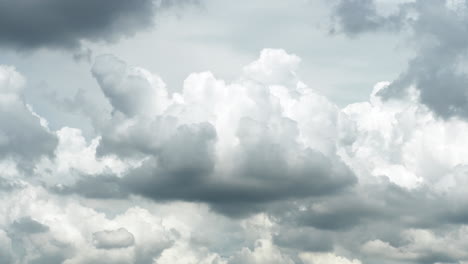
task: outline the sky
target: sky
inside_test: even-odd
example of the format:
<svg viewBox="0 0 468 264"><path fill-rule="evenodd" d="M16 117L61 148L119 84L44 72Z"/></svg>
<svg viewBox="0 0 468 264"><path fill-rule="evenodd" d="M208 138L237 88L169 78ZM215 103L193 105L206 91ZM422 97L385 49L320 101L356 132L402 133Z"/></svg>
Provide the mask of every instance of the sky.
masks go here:
<svg viewBox="0 0 468 264"><path fill-rule="evenodd" d="M468 0L87 0L0 0L0 264L375 264L468 264L468 132Z"/></svg>

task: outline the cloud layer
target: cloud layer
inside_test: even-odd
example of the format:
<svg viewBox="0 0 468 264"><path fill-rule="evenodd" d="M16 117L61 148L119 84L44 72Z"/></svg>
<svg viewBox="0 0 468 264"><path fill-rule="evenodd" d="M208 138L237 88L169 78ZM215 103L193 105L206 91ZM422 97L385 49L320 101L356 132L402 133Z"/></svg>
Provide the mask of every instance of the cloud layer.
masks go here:
<svg viewBox="0 0 468 264"><path fill-rule="evenodd" d="M0 212L0 260L4 263L181 263L253 263L350 264L373 263L462 263L468 261L465 251L468 217L464 209L468 203L464 188L468 171L467 134L468 124L463 117L439 118L440 113L424 102L420 88L409 85L401 96L381 98L383 93L392 87L392 82L377 83L368 101L355 103L340 108L301 81L297 73L301 59L280 49L264 49L256 60L245 66L234 81L227 82L208 72L192 73L185 79L181 92L171 93L160 76L140 67L135 67L112 55L98 56L90 71L99 86L102 97L88 100L89 95L78 94L75 101L94 125L95 138L86 138L80 129L67 127L51 131L45 119L33 111L21 94L25 79L12 67L0 66L0 84L2 115L1 137Z"/></svg>

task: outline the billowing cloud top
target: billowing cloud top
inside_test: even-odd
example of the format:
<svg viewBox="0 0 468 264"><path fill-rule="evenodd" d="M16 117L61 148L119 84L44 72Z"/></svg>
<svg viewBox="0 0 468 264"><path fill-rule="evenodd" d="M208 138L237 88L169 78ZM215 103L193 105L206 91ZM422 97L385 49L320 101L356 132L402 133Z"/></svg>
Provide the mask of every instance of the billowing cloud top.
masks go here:
<svg viewBox="0 0 468 264"><path fill-rule="evenodd" d="M79 89L74 97L64 99L58 96L48 101L80 118L81 123L66 119L60 126L52 122L56 114L30 103L38 99L27 93L31 83L14 66L0 65L0 263L53 263L76 264L99 263L172 264L413 264L468 263L468 223L466 187L468 182L468 125L465 101L467 97L462 61L466 47L464 39L466 17L462 2L437 0L393 2L391 12L381 11L390 1L340 0L333 4L334 34L343 34L356 40L362 34L404 34L418 45L415 56L397 80L376 83L367 100L340 106L303 81L302 67L306 59L282 49L263 48L256 58L239 69L234 78L220 78L215 70L190 73L179 89L170 87L160 75L111 54L97 55L88 67L87 77L96 85ZM105 41L134 32L152 23L155 10L180 1L116 1L112 8L99 1L72 2L47 0L42 2L19 1L7 6L7 2L0 0L0 23L1 43L23 48L49 47L76 48L83 41ZM49 28L38 35L30 34L31 26L17 22L27 14L38 28ZM89 8L101 14L81 23L82 13ZM441 24L457 32L437 29ZM35 6L38 12L26 11Z"/></svg>
<svg viewBox="0 0 468 264"><path fill-rule="evenodd" d="M57 131L50 131L44 118L38 116L22 99L20 91L25 79L10 67L2 67L2 91L5 108L17 117L13 125L2 129L4 146L2 159L3 175L2 203L3 249L9 261L40 261L55 259L69 263L87 263L91 261L137 263L185 263L183 257L201 263L357 263L379 260L426 263L433 261L468 258L463 251L466 216L463 209L467 201L462 193L468 155L466 148L468 124L462 120L442 120L417 100L417 92L401 99L383 100L378 94L390 84L378 83L368 102L352 104L341 109L300 81L296 73L301 59L282 50L264 49L257 60L244 67L241 77L231 83L216 79L211 72L194 73L187 78L181 93L169 93L161 78L142 68L134 67L111 55L98 56L91 71L104 96L101 106L82 106L103 110L90 116L101 122L94 122L98 137L89 143L78 129L65 127ZM162 210L132 206L135 201L163 203ZM21 152L21 143L9 144L15 140L36 140L39 144L31 144L29 152ZM114 200L122 204L102 215L100 207L112 205ZM96 201L97 207L85 205L78 201ZM219 232L225 232L232 239L224 240ZM450 233L437 233L451 225ZM216 229L211 233L206 228L207 224ZM339 247L346 251L328 253ZM29 133L10 132L12 128ZM157 217L151 210L161 210Z"/></svg>

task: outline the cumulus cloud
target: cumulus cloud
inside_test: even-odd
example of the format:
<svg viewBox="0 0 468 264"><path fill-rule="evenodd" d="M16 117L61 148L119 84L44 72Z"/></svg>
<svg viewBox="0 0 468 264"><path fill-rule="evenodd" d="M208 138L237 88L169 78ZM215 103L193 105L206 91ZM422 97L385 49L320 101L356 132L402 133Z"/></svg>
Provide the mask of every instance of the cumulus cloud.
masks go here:
<svg viewBox="0 0 468 264"><path fill-rule="evenodd" d="M362 262L356 259L350 260L346 258L334 255L335 254L329 253L324 254L310 253L305 253L300 255L301 260L306 264L310 263L313 264L361 264Z"/></svg>
<svg viewBox="0 0 468 264"><path fill-rule="evenodd" d="M0 33L2 37L0 44L18 49L53 48L78 49L83 41L89 41L93 42L102 41L113 42L125 36L133 35L137 32L153 25L155 14L161 10L173 5L182 4L197 1L183 0L179 1L171 0L162 0L158 1L148 0L138 0L134 1L120 0L110 2L89 0L77 1L48 0L39 2L35 1L15 1L1 0L0 5Z"/></svg>
<svg viewBox="0 0 468 264"><path fill-rule="evenodd" d="M416 50L416 56L409 61L407 70L401 73L399 77L390 84L387 88L382 90L379 95L387 99L405 96L409 87L415 87L419 93L420 101L440 116L444 118L457 117L468 118L468 99L467 92L466 66L464 62L468 45L466 38L468 19L466 1L447 1L443 0L417 1L409 1L397 4L396 11L389 16L379 14L376 9L377 0L343 0L338 3L334 13L342 32L346 34L355 36L359 34L371 31L387 31L391 29L398 29L409 33L409 37Z"/></svg>
<svg viewBox="0 0 468 264"><path fill-rule="evenodd" d="M239 264L243 263L250 264L264 264L268 263L277 264L283 263L286 264L290 264L294 263L289 257L282 255L280 251L273 245L271 241L265 239L256 241L255 247L253 251L247 248L243 249L230 259L229 264Z"/></svg>
<svg viewBox="0 0 468 264"><path fill-rule="evenodd" d="M106 249L121 248L129 247L133 245L135 241L134 236L124 228L120 228L116 230L106 230L93 233L93 241L94 245L98 248Z"/></svg>
<svg viewBox="0 0 468 264"><path fill-rule="evenodd" d="M2 250L8 251L7 245L11 245L10 255L12 259L29 263L148 263L167 247L171 246L171 241L177 238L175 233L161 223L161 218L154 216L146 210L137 207L125 209L121 214L113 217L108 217L92 208L80 205L78 200L70 199L64 200L51 194L44 189L37 187L29 186L23 189L15 191L13 196L2 196L2 216L0 220L0 226L12 226L6 233L6 238L0 237L0 243L6 243ZM103 231L103 227L109 229Z"/></svg>
<svg viewBox="0 0 468 264"><path fill-rule="evenodd" d="M93 123L97 135L87 139L79 128L63 127L51 132L46 120L34 113L21 96L22 77L10 67L5 67L0 84L4 95L2 103L19 106L5 109L11 114L24 113L32 123L6 123L30 131L31 138L46 136L56 140L53 144L33 154L38 144L30 144L31 154L14 150L19 141L4 151L0 165L0 260L5 262L82 264L87 263L204 263L209 264L260 263L341 263L346 264L377 263L444 263L468 261L466 249L467 200L465 187L468 173L467 122L462 118L443 119L420 99L420 89L410 85L405 96L384 99L380 94L393 84L387 82L377 83L368 101L355 103L340 108L300 81L297 71L301 59L282 50L265 49L258 59L244 67L239 78L229 82L217 78L210 72L192 73L185 81L180 93L170 93L160 77L142 68L131 66L110 54L98 57L91 71L110 109L94 113L99 121ZM27 177L15 165L28 163L32 177ZM2 132L10 139L16 134Z"/></svg>
<svg viewBox="0 0 468 264"><path fill-rule="evenodd" d="M259 59L244 68L244 73L238 82L229 84L217 79L209 72L193 74L186 79L182 93L169 95L161 78L143 69L129 66L112 56L99 57L92 70L93 74L113 108L106 122L100 125L102 137L97 150L100 155L112 154L125 158L145 158L140 168L129 171L128 176L115 180L131 193L138 194L157 200L182 200L208 202L214 209L227 214L240 215L261 209L268 203L283 199L323 195L339 191L355 183L354 175L333 151L333 127L336 122L338 109L299 81L295 73L299 59L296 55L289 55L284 50L263 50ZM323 110L311 119L307 117L306 110ZM321 122L322 129L314 127ZM330 129L329 134L323 129Z"/></svg>
<svg viewBox="0 0 468 264"><path fill-rule="evenodd" d="M403 99L386 101L381 99L378 95L382 90L387 89L390 84L386 83L381 83L375 86L369 102L352 104L343 109L341 136L347 140L342 141L341 155L358 175L385 175L396 184L410 188L415 187L423 183L429 183L441 186L449 184L447 176L459 167L467 163L465 151L461 146L465 145L467 139L463 132L467 127L467 123L461 119L442 120L433 112L420 102L414 88L408 88L414 92Z"/></svg>

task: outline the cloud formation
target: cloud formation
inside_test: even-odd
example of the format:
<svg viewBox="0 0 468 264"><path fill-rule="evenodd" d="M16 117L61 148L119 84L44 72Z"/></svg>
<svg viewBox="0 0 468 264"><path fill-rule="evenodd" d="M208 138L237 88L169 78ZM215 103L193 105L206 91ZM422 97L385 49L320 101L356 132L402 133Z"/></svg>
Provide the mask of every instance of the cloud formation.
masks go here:
<svg viewBox="0 0 468 264"><path fill-rule="evenodd" d="M301 81L298 72L300 58L283 50L265 48L257 59L243 68L238 78L230 82L217 78L210 72L192 73L185 81L181 92L170 93L161 77L145 69L132 66L112 55L98 56L90 72L99 86L103 101L87 100L84 94L76 95L83 109L98 109L90 115L96 134L95 138L86 138L80 129L67 127L50 131L45 120L34 113L20 94L24 79L13 68L5 66L1 85L5 103L18 106L6 109L17 118L16 127L30 129L28 135L44 142L44 134L54 142L33 154L16 151L14 145L1 156L0 207L0 260L6 263L155 263L260 264L283 263L336 263L351 264L374 263L462 263L468 259L465 252L468 217L464 209L468 203L465 189L468 170L467 136L468 124L464 118L444 119L420 100L418 89L410 86L404 96L383 99L381 93L393 85L388 82L377 83L368 100L340 108ZM15 134L2 127L0 131L8 138ZM30 148L42 145L31 143Z"/></svg>
<svg viewBox="0 0 468 264"><path fill-rule="evenodd" d="M34 163L44 156L52 157L58 142L56 135L48 129L47 122L35 113L29 105L23 99L22 92L25 82L24 78L12 67L0 65L0 121L2 124L0 131L0 158L4 160L10 160L16 162L20 169L32 169Z"/></svg>
<svg viewBox="0 0 468 264"><path fill-rule="evenodd" d="M466 66L464 62L468 45L466 38L468 21L467 1L424 0L406 1L397 4L396 11L390 15L382 15L375 6L380 1L372 0L341 0L336 7L334 14L337 18L339 30L349 36L356 36L362 33L380 31L391 31L396 32L401 31L409 33L411 44L415 46L416 56L408 62L408 68L385 89L379 93L385 99L404 96L410 87L415 87L419 93L420 101L431 109L437 114L443 118L459 117L468 118L468 97L467 92L468 82L466 78Z"/></svg>
<svg viewBox="0 0 468 264"><path fill-rule="evenodd" d="M132 246L134 243L134 236L124 228L120 228L116 230L106 230L93 233L93 241L94 245L98 248L106 249L123 248Z"/></svg>
<svg viewBox="0 0 468 264"><path fill-rule="evenodd" d="M263 50L259 59L244 68L242 79L230 85L218 80L209 72L193 74L186 79L182 93L169 96L164 84L160 78L142 69L127 66L116 58L108 56L98 58L92 71L113 109L106 124L102 124L102 138L97 150L103 155L108 154L132 158L147 158L141 167L129 172L129 176L116 180L130 192L158 200L170 200L177 199L208 202L217 210L229 214L242 214L260 209L267 203L279 200L331 194L355 183L355 177L332 151L333 145L324 145L329 139L312 126L321 119L337 117L337 110L320 96L307 89L294 75L300 59L296 56L288 54L281 50ZM331 112L319 114L313 121L303 114L309 108L322 108ZM308 105L313 102L319 102L325 107ZM337 122L332 119L325 122Z"/></svg>
<svg viewBox="0 0 468 264"><path fill-rule="evenodd" d="M11 47L22 50L45 48L78 49L83 41L96 42L100 41L113 42L123 37L132 35L141 30L148 28L154 24L154 17L156 13L165 8L182 3L191 2L190 0L177 1L173 0L162 0L158 1L148 0L137 0L133 1L123 0L118 0L110 2L104 1L85 0L81 1L59 0L32 1L28 0L11 2L7 0L1 0L0 5L0 45Z"/></svg>

